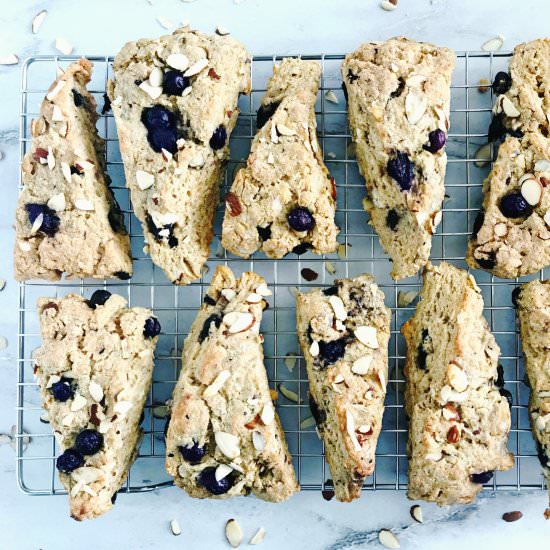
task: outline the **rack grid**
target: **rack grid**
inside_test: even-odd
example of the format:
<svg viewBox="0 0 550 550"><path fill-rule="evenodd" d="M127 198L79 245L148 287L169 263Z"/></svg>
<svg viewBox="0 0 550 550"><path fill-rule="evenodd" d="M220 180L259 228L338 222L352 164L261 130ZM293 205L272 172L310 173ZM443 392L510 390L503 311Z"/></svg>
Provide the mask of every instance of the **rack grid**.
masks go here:
<svg viewBox="0 0 550 550"><path fill-rule="evenodd" d="M32 281L19 284L19 314L16 442L16 467L19 486L25 492L36 495L65 494L55 472L55 457L60 451L48 425L41 422L40 398L32 371L32 351L41 343L35 303L39 296L61 296L73 292L88 296L99 287L124 295L131 306L151 307L164 328L158 343L153 384L147 402L143 424L144 436L138 457L121 492L147 491L173 484L164 469L164 420L152 410L169 399L179 372L181 347L217 264L228 264L237 274L253 269L266 278L273 291L270 307L264 314L265 360L271 387L277 390L281 384L297 393L301 402L293 404L280 393L276 405L282 421L300 485L305 490L330 489L330 473L324 459L324 449L311 422L307 398L307 378L295 332L294 291L330 285L334 278L373 273L393 312L389 350L389 378L382 432L377 447L376 472L365 481L364 488L401 490L407 487L407 424L403 409L405 343L398 329L412 313L416 304L397 308L398 293L421 288L419 275L395 283L390 276L390 265L361 205L365 190L353 156L339 69L344 56L323 54L300 57L320 61L324 73L316 107L318 134L327 167L336 181L338 197L337 222L341 229L339 239L346 253L319 256L309 253L274 261L258 253L246 261L230 255L220 247L220 236L223 202L216 212L215 235L206 269L199 281L184 287L173 286L143 251L144 242L140 224L131 211L112 113L101 114L98 130L107 143L107 168L113 182L112 189L123 210L130 235L135 274L129 281L65 280L55 283ZM448 163L442 223L433 239L432 261L446 260L463 268L468 236L482 200L481 186L491 164L484 156L477 156L480 145L485 144L493 99L490 88L480 91L479 80L484 77L491 82L495 73L506 67L510 53L460 52L452 79L451 128L447 144ZM485 301L485 314L500 347L507 388L513 395L512 420L509 447L517 459L513 470L498 472L486 488L496 490L544 489L544 482L530 430L527 409L528 394L511 296L512 289L523 281L544 276L544 271L534 276L513 280L498 279L482 271L474 272ZM230 142L231 155L222 186L222 196L228 190L233 174L246 159L255 128L255 114L274 64L284 56L261 56L252 61L252 93L239 99L240 116ZM58 70L78 58L74 56L38 56L27 59L22 70L20 137L21 159L30 147L30 121L38 115L40 103ZM95 67L90 89L101 107L107 81L111 76L112 57L89 56ZM318 272L318 279L308 283L300 274L305 266ZM338 104L326 98L328 90L336 94Z"/></svg>

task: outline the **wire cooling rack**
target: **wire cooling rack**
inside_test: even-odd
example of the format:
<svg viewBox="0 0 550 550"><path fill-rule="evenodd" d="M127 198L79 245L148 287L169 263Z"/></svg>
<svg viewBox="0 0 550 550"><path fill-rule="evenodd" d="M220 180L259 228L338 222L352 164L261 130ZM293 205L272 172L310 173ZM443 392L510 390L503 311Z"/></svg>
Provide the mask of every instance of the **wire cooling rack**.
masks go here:
<svg viewBox="0 0 550 550"><path fill-rule="evenodd" d="M157 349L153 385L148 397L143 424L145 434L138 457L122 490L134 493L172 484L164 469L164 446L162 405L169 399L179 372L181 347L217 264L228 264L238 274L251 269L265 277L273 291L270 308L265 311L262 327L265 338L265 360L271 387L280 391L277 404L301 488L317 490L330 486L330 473L324 459L324 450L310 419L307 395L308 382L295 331L294 291L330 285L334 278L373 273L393 312L389 357L389 378L382 432L378 441L376 471L365 481L365 489L405 489L407 484L407 425L403 409L405 343L399 331L403 322L412 314L415 304L396 308L398 293L421 288L419 275L395 283L390 276L390 262L384 254L361 206L365 189L353 156L339 71L343 55L301 56L319 61L323 68L323 79L316 106L318 133L326 164L337 184L338 199L337 222L340 227L340 253L318 257L310 252L274 262L259 253L246 261L230 255L219 246L224 204L217 211L212 253L201 280L186 287L173 286L143 251L144 242L140 223L133 215L126 188L114 121L110 112L101 116L97 127L107 143L107 167L113 181L112 188L124 212L131 239L135 275L128 281L63 281L52 284L35 281L20 284L16 443L17 479L22 491L37 495L65 493L56 476L55 458L60 452L49 426L41 422L40 396L32 372L32 351L41 344L35 301L40 296L61 296L73 292L88 296L98 288L107 288L128 298L129 305L153 308L163 327ZM447 146L448 162L443 220L433 240L431 261L447 260L464 269L467 240L482 199L481 184L489 169L489 161L476 152L486 141L493 99L491 89L479 90L479 79L492 80L495 73L507 66L508 53L459 53L452 83L451 128ZM520 282L534 277L512 280L498 279L478 270L474 273L485 300L485 315L500 346L507 388L513 395L512 420L509 447L516 457L514 469L497 473L488 487L494 489L544 488L527 414L528 394L511 296L512 289ZM255 129L255 115L277 56L256 57L252 64L253 87L250 96L239 98L241 113L231 139L231 157L221 191L227 191L235 171L245 161ZM74 61L77 57L44 56L29 58L23 66L21 96L20 151L23 156L30 147L30 125L58 68ZM101 109L107 80L111 75L111 57L90 57L96 66L90 87ZM318 273L318 279L308 283L300 273L306 267ZM298 395L299 403L287 399L280 390L281 384ZM329 101L325 93L332 91L339 102Z"/></svg>

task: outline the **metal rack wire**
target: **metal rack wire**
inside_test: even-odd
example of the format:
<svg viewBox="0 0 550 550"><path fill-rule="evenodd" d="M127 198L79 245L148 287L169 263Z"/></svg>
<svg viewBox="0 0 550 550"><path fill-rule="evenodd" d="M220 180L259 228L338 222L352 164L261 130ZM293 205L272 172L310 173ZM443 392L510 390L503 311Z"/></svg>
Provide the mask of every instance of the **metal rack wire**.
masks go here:
<svg viewBox="0 0 550 550"><path fill-rule="evenodd" d="M88 296L97 288L107 288L126 297L131 306L152 307L164 328L159 340L153 385L148 398L143 425L145 436L123 491L132 492L145 491L172 484L164 469L164 420L155 408L169 398L179 372L179 351L216 265L225 262L237 273L253 269L265 277L273 290L270 308L265 312L262 328L265 338L266 369L273 389L281 384L297 393L301 401L295 404L280 393L277 405L302 489L318 490L329 486L330 473L324 459L323 447L311 422L307 399L307 379L295 332L293 291L331 284L333 278L369 272L375 276L393 312L389 357L389 378L383 429L378 443L376 472L365 481L365 489L405 489L407 484L406 421L403 410L404 381L402 371L406 346L399 330L416 306L396 307L399 291L420 290L420 276L394 282L389 275L390 264L368 222L361 203L365 190L351 150L339 69L343 55L301 56L321 62L324 76L316 107L319 137L327 166L336 180L338 196L337 222L341 229L339 240L345 253L320 256L309 253L273 262L259 253L247 261L231 256L219 246L222 208L218 208L212 252L201 280L186 287L173 286L143 251L144 243L140 224L132 213L111 112L102 115L97 127L107 143L107 166L114 183L112 188L125 214L134 260L134 277L128 281L63 281L53 284L33 280L19 285L19 312L16 446L17 480L23 492L38 495L65 493L56 476L55 457L60 452L48 425L41 423L40 397L32 373L32 350L41 343L35 304L38 296L61 296L73 291ZM452 83L451 132L447 143L448 165L443 221L433 240L432 261L447 260L463 268L467 239L481 202L481 184L490 167L485 158L475 158L479 146L485 144L492 103L491 90L478 90L481 77L491 81L496 71L505 67L510 53L459 53ZM488 489L544 488L527 415L528 388L523 382L524 372L510 291L522 280L500 280L480 271L474 273L485 299L485 314L500 346L507 388L513 393L512 424L509 445L517 460L512 471L497 472ZM273 65L281 56L255 57L252 64L253 88L250 96L240 98L241 115L231 138L231 156L221 193L228 189L235 169L246 159L255 128L255 114ZM28 59L23 67L21 95L20 152L23 157L30 145L30 124L58 67L66 65L77 57L43 56ZM100 104L111 69L112 57L91 57L96 67L90 88ZM300 274L305 266L318 272L318 279L308 283ZM338 104L326 98L328 90L336 94Z"/></svg>

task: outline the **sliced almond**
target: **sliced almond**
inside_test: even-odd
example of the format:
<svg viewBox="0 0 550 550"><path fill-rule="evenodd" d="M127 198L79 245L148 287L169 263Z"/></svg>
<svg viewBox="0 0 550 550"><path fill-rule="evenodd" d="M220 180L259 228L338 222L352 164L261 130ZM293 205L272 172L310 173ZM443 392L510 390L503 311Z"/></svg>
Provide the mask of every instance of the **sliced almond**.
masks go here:
<svg viewBox="0 0 550 550"><path fill-rule="evenodd" d="M199 73L203 70L208 66L208 59L204 58L202 58L193 64L184 72L184 76L193 76Z"/></svg>
<svg viewBox="0 0 550 550"><path fill-rule="evenodd" d="M60 122L64 121L64 117L62 112L58 105L53 104L52 115L52 121L56 122Z"/></svg>
<svg viewBox="0 0 550 550"><path fill-rule="evenodd" d="M114 406L114 411L120 415L124 415L129 412L132 407L133 407L133 403L129 401L121 400L123 401L117 401Z"/></svg>
<svg viewBox="0 0 550 550"><path fill-rule="evenodd" d="M68 163L62 161L61 166L61 170L64 177L67 182L70 183L72 182L72 176L70 167Z"/></svg>
<svg viewBox="0 0 550 550"><path fill-rule="evenodd" d="M273 295L272 294L272 293L267 286L267 284L263 283L262 282L255 290L255 292L261 296L265 297Z"/></svg>
<svg viewBox="0 0 550 550"><path fill-rule="evenodd" d="M240 455L239 438L231 433L219 431L214 433L215 437L216 444L220 451L227 457L231 459L235 459Z"/></svg>
<svg viewBox="0 0 550 550"><path fill-rule="evenodd" d="M456 421L460 419L460 416L457 410L454 406L449 403L448 403L443 407L442 412L443 418L449 421Z"/></svg>
<svg viewBox="0 0 550 550"><path fill-rule="evenodd" d="M420 505L413 505L410 509L410 514L413 519L419 523L423 523L423 516L422 509Z"/></svg>
<svg viewBox="0 0 550 550"><path fill-rule="evenodd" d="M299 403L300 401L298 394L292 390L291 390L285 386L281 383L278 387L280 392L289 400L295 403Z"/></svg>
<svg viewBox="0 0 550 550"><path fill-rule="evenodd" d="M197 154L191 158L188 164L190 168L198 168L202 167L205 163L205 159L203 155L199 153Z"/></svg>
<svg viewBox="0 0 550 550"><path fill-rule="evenodd" d="M42 225L44 220L44 216L41 212L35 219L32 225L31 230L31 235L35 235L40 229Z"/></svg>
<svg viewBox="0 0 550 550"><path fill-rule="evenodd" d="M336 104L340 103L336 95L333 90L329 90L325 92L325 99L330 102Z"/></svg>
<svg viewBox="0 0 550 550"><path fill-rule="evenodd" d="M283 124L280 123L276 125L277 131L279 135L288 136L296 135L296 133L294 130Z"/></svg>
<svg viewBox="0 0 550 550"><path fill-rule="evenodd" d="M84 397L80 394L75 394L75 395L71 404L70 410L74 412L78 411L85 407L87 405L87 401L85 397Z"/></svg>
<svg viewBox="0 0 550 550"><path fill-rule="evenodd" d="M9 54L1 56L0 57L0 65L15 65L19 63L19 59L17 55L13 54Z"/></svg>
<svg viewBox="0 0 550 550"><path fill-rule="evenodd" d="M262 297L258 294L253 292L254 293L251 293L247 296L246 301L247 303L254 304L260 303L262 301Z"/></svg>
<svg viewBox="0 0 550 550"><path fill-rule="evenodd" d="M452 388L456 391L460 393L465 391L468 387L468 379L465 371L458 365L454 362L451 362L448 367L447 372L447 377Z"/></svg>
<svg viewBox="0 0 550 550"><path fill-rule="evenodd" d="M534 178L529 178L524 181L521 185L521 194L528 203L532 206L537 206L540 202L542 195L542 187L538 180Z"/></svg>
<svg viewBox="0 0 550 550"><path fill-rule="evenodd" d="M181 71L185 71L189 66L189 59L184 54L178 53L173 53L168 56L166 60L167 65L177 70Z"/></svg>
<svg viewBox="0 0 550 550"><path fill-rule="evenodd" d="M543 219L546 224L546 225L550 227L550 208L549 211L548 209L544 215Z"/></svg>
<svg viewBox="0 0 550 550"><path fill-rule="evenodd" d="M504 41L504 37L502 35L498 35L498 36L490 39L481 45L481 50L489 52L493 52L497 51L501 49Z"/></svg>
<svg viewBox="0 0 550 550"><path fill-rule="evenodd" d="M230 301L234 299L236 295L236 291L230 288L225 288L221 290L220 294L228 301Z"/></svg>
<svg viewBox="0 0 550 550"><path fill-rule="evenodd" d="M140 85L139 83L139 88L143 90L146 93L153 99L157 99L162 94L163 90L162 86L151 86L151 85L148 80L147 81L143 81Z"/></svg>
<svg viewBox="0 0 550 550"><path fill-rule="evenodd" d="M158 87L163 85L164 77L164 73L161 68L157 67L154 67L149 75L149 80L148 78L149 84L153 87Z"/></svg>
<svg viewBox="0 0 550 550"><path fill-rule="evenodd" d="M379 344L377 338L377 331L375 327L367 326L358 326L354 331L355 336L361 343L370 348L375 349L379 348Z"/></svg>
<svg viewBox="0 0 550 550"><path fill-rule="evenodd" d="M265 449L266 441L265 443L265 438L261 432L257 431L253 431L252 434L252 440L254 448L258 451L262 451Z"/></svg>
<svg viewBox="0 0 550 550"><path fill-rule="evenodd" d="M352 413L348 409L346 412L346 430L351 440L355 450L357 451L361 451L361 446L358 441L355 431L355 421Z"/></svg>
<svg viewBox="0 0 550 550"><path fill-rule="evenodd" d="M74 205L76 209L84 211L93 211L95 208L93 202L87 199L83 198L78 198L74 200Z"/></svg>
<svg viewBox="0 0 550 550"><path fill-rule="evenodd" d="M90 381L88 388L88 390L91 396L94 400L95 401L99 403L103 398L104 394L103 389L99 384L93 381Z"/></svg>
<svg viewBox="0 0 550 550"><path fill-rule="evenodd" d="M241 527L235 519L229 519L226 524L225 531L226 537L230 545L234 548L238 547L241 543L243 539L243 533Z"/></svg>
<svg viewBox="0 0 550 550"><path fill-rule="evenodd" d="M155 183L155 179L154 175L149 173L142 170L136 170L136 181L138 186L141 190L145 190L151 187Z"/></svg>
<svg viewBox="0 0 550 550"><path fill-rule="evenodd" d="M228 326L228 331L230 334L234 334L246 331L252 327L255 321L254 317L251 313L247 312L232 312L225 315L223 320Z"/></svg>
<svg viewBox="0 0 550 550"><path fill-rule="evenodd" d="M354 374L363 375L367 374L371 365L373 358L372 356L362 356L354 361L352 365L351 370Z"/></svg>
<svg viewBox="0 0 550 550"><path fill-rule="evenodd" d="M393 3L391 1L387 0L382 0L380 3L380 7L386 11L391 11L395 10L397 6L397 2Z"/></svg>
<svg viewBox="0 0 550 550"><path fill-rule="evenodd" d="M67 81L59 80L55 85L50 92L45 96L48 101L52 101L65 86L66 82Z"/></svg>
<svg viewBox="0 0 550 550"><path fill-rule="evenodd" d="M504 223L499 223L494 225L494 232L496 236L501 237L503 237L507 235L508 229L507 225Z"/></svg>
<svg viewBox="0 0 550 550"><path fill-rule="evenodd" d="M41 11L35 15L32 21L32 30L33 34L37 34L38 33L43 22L48 12L45 10Z"/></svg>
<svg viewBox="0 0 550 550"><path fill-rule="evenodd" d="M203 397L209 397L214 395L218 393L230 376L230 371L226 369L220 372L216 377L212 383L203 391Z"/></svg>
<svg viewBox="0 0 550 550"><path fill-rule="evenodd" d="M550 172L550 161L545 159L541 159L541 160L536 161L534 168L535 171L540 172Z"/></svg>
<svg viewBox="0 0 550 550"><path fill-rule="evenodd" d="M439 451L435 452L428 453L425 455L425 459L429 461L437 462L441 460L443 455L442 455L441 451Z"/></svg>
<svg viewBox="0 0 550 550"><path fill-rule="evenodd" d="M55 47L62 53L67 56L71 54L73 50L73 48L72 44L62 37L57 37L55 41Z"/></svg>
<svg viewBox="0 0 550 550"><path fill-rule="evenodd" d="M181 533L181 529L179 523L176 519L172 519L170 523L170 525L171 531L174 536L179 536Z"/></svg>
<svg viewBox="0 0 550 550"><path fill-rule="evenodd" d="M229 475L233 470L234 469L225 464L220 464L216 469L215 474L215 478L218 482L220 481Z"/></svg>
<svg viewBox="0 0 550 550"><path fill-rule="evenodd" d="M347 312L345 308L344 304L341 298L335 295L329 297L329 302L334 312L336 319L343 321L347 318Z"/></svg>
<svg viewBox="0 0 550 550"><path fill-rule="evenodd" d="M257 545L261 543L264 539L266 532L264 528L260 527L254 536L250 539L249 544L252 545Z"/></svg>
<svg viewBox="0 0 550 550"><path fill-rule="evenodd" d="M405 99L405 109L406 115L408 120L411 125L415 125L421 119L425 112L427 107L427 98L423 95L421 96L414 92L409 91Z"/></svg>
<svg viewBox="0 0 550 550"><path fill-rule="evenodd" d="M398 307L405 307L411 304L415 300L418 295L417 291L412 290L410 291L399 291L397 297L397 303Z"/></svg>
<svg viewBox="0 0 550 550"><path fill-rule="evenodd" d="M55 155L54 157L53 151L51 146L48 146L47 162L49 170L51 171L55 168L56 164Z"/></svg>
<svg viewBox="0 0 550 550"><path fill-rule="evenodd" d="M328 261L326 261L325 264L325 269L329 274L334 275L336 272L336 268L332 262Z"/></svg>
<svg viewBox="0 0 550 550"><path fill-rule="evenodd" d="M514 105L507 96L501 94L501 105L502 109L506 115L512 118L519 117L521 113Z"/></svg>
<svg viewBox="0 0 550 550"><path fill-rule="evenodd" d="M268 403L264 407L261 414L260 413L260 417L262 421L266 426L271 424L274 420L275 416L275 412L272 404Z"/></svg>
<svg viewBox="0 0 550 550"><path fill-rule="evenodd" d="M272 121L270 130L270 134L271 142L274 143L278 143L278 135L276 125L274 121Z"/></svg>
<svg viewBox="0 0 550 550"><path fill-rule="evenodd" d="M476 161L475 159L474 163L476 167L481 168L489 164L493 160L492 155L492 143L488 143L481 146L476 150L475 155Z"/></svg>
<svg viewBox="0 0 550 550"><path fill-rule="evenodd" d="M312 357L316 357L319 355L320 351L319 345L318 341L314 340L311 345L309 349L309 352Z"/></svg>
<svg viewBox="0 0 550 550"><path fill-rule="evenodd" d="M172 29L174 26L173 22L167 18L161 15L156 17L157 22L164 28L168 30Z"/></svg>

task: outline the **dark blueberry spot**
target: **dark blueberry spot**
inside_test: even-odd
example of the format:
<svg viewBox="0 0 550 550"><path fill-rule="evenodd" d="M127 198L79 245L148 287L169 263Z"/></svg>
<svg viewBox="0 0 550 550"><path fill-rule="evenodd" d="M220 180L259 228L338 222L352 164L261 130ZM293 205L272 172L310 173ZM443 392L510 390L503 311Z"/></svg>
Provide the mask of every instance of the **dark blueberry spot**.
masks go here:
<svg viewBox="0 0 550 550"><path fill-rule="evenodd" d="M104 305L106 301L110 298L111 294L108 290L98 289L93 293L91 297L88 301L88 305L94 310L98 305L100 306Z"/></svg>
<svg viewBox="0 0 550 550"><path fill-rule="evenodd" d="M323 341L319 341L319 349L321 357L328 363L332 364L339 360L340 358L344 356L345 351L346 343L345 339L341 339L327 342Z"/></svg>
<svg viewBox="0 0 550 550"><path fill-rule="evenodd" d="M170 248L174 248L178 246L179 243L178 238L173 235L170 235L168 239L168 244Z"/></svg>
<svg viewBox="0 0 550 550"><path fill-rule="evenodd" d="M492 471L486 471L488 472L475 473L470 475L470 479L473 483L482 484L486 484L493 478L494 472Z"/></svg>
<svg viewBox="0 0 550 550"><path fill-rule="evenodd" d="M510 136L520 139L524 136L524 132L518 129L508 129L507 132Z"/></svg>
<svg viewBox="0 0 550 550"><path fill-rule="evenodd" d="M84 173L83 170L76 166L70 166L70 172L72 176L74 174L81 175Z"/></svg>
<svg viewBox="0 0 550 550"><path fill-rule="evenodd" d="M327 296L337 295L338 291L338 288L335 286L331 286L333 287L330 287L323 289L323 294Z"/></svg>
<svg viewBox="0 0 550 550"><path fill-rule="evenodd" d="M176 126L176 118L173 112L161 105L157 104L149 108L144 108L142 114L141 120L148 130L161 128L166 129L174 129Z"/></svg>
<svg viewBox="0 0 550 550"><path fill-rule="evenodd" d="M313 417L318 427L320 427L326 420L326 414L324 410L320 409L317 403L314 399L311 393L309 393L309 406Z"/></svg>
<svg viewBox="0 0 550 550"><path fill-rule="evenodd" d="M204 323L201 331L199 335L199 342L203 342L209 335L210 329L211 324L214 323L217 329L221 324L222 320L220 316L216 314L212 314L206 319Z"/></svg>
<svg viewBox="0 0 550 550"><path fill-rule="evenodd" d="M84 464L84 459L80 452L75 449L67 449L57 458L56 462L56 466L59 471L65 473L70 473Z"/></svg>
<svg viewBox="0 0 550 550"><path fill-rule="evenodd" d="M399 222L400 217L399 215L395 209L390 209L386 217L386 223L387 227L391 229L393 231L395 231L397 226Z"/></svg>
<svg viewBox="0 0 550 550"><path fill-rule="evenodd" d="M117 497L118 493L114 493L111 498L111 503L114 505L117 499Z"/></svg>
<svg viewBox="0 0 550 550"><path fill-rule="evenodd" d="M263 227L257 226L257 230L259 237L262 242L270 239L272 234L271 229L271 224L267 225L269 226Z"/></svg>
<svg viewBox="0 0 550 550"><path fill-rule="evenodd" d="M344 82L342 82L342 85L341 85L346 102L348 101L348 94L346 86Z"/></svg>
<svg viewBox="0 0 550 550"><path fill-rule="evenodd" d="M476 260L478 264L481 268L490 270L494 268L496 264L496 260L494 252L490 252L487 258L476 258Z"/></svg>
<svg viewBox="0 0 550 550"><path fill-rule="evenodd" d="M511 392L503 388L500 388L499 391L500 395L504 397L505 397L511 410L512 407L513 401L513 398Z"/></svg>
<svg viewBox="0 0 550 550"><path fill-rule="evenodd" d="M266 105L261 105L257 112L256 123L258 129L262 128L265 124L272 116L275 112L280 104L280 101L275 103L271 103Z"/></svg>
<svg viewBox="0 0 550 550"><path fill-rule="evenodd" d="M75 443L76 450L83 455L92 455L98 452L103 445L104 438L100 432L92 429L86 429L80 432L76 438Z"/></svg>
<svg viewBox="0 0 550 550"><path fill-rule="evenodd" d="M292 252L299 256L305 253L311 249L312 245L309 243L302 243L292 248Z"/></svg>
<svg viewBox="0 0 550 550"><path fill-rule="evenodd" d="M107 93L105 93L103 94L104 104L102 108L101 114L104 115L107 113L111 110L111 102L109 97Z"/></svg>
<svg viewBox="0 0 550 550"><path fill-rule="evenodd" d="M192 464L196 464L200 462L206 453L206 448L199 446L198 442L193 442L192 445L183 446L179 446L178 448L184 460Z"/></svg>
<svg viewBox="0 0 550 550"><path fill-rule="evenodd" d="M428 136L429 144L423 146L424 149L432 153L436 153L444 147L446 142L446 134L441 129L437 129L430 132Z"/></svg>
<svg viewBox="0 0 550 550"><path fill-rule="evenodd" d="M156 152L160 152L164 149L172 154L177 153L177 135L176 130L171 128L167 129L161 128L156 129L152 129L148 131L148 141L152 148Z"/></svg>
<svg viewBox="0 0 550 550"><path fill-rule="evenodd" d="M129 280L131 277L132 276L128 273L123 271L118 271L113 274L119 279L122 280Z"/></svg>
<svg viewBox="0 0 550 550"><path fill-rule="evenodd" d="M522 195L521 193L511 193L502 197L500 204L500 209L503 215L509 218L516 218L525 217L531 214L532 208Z"/></svg>
<svg viewBox="0 0 550 550"><path fill-rule="evenodd" d="M234 481L231 475L225 477L218 481L215 476L216 468L214 467L207 467L198 474L197 481L198 483L213 495L220 495L226 493L232 486Z"/></svg>
<svg viewBox="0 0 550 550"><path fill-rule="evenodd" d="M492 87L494 93L498 95L505 93L511 88L512 82L511 76L507 72L501 71L496 74L493 82Z"/></svg>
<svg viewBox="0 0 550 550"><path fill-rule="evenodd" d="M502 364L498 364L497 367L497 377L495 381L495 385L499 388L503 387L505 382L504 379L504 372Z"/></svg>
<svg viewBox="0 0 550 550"><path fill-rule="evenodd" d="M25 206L31 225L35 222L36 219L41 213L43 217L42 222L39 228L39 231L52 238L59 229L60 220L56 213L46 205L33 203L27 203Z"/></svg>
<svg viewBox="0 0 550 550"><path fill-rule="evenodd" d="M483 225L484 221L484 212L482 209L477 215L474 222L472 232L472 238L475 238L479 232L479 231Z"/></svg>
<svg viewBox="0 0 550 550"><path fill-rule="evenodd" d="M493 142L499 140L505 136L507 130L504 124L504 113L499 113L492 118L488 131L488 142Z"/></svg>
<svg viewBox="0 0 550 550"><path fill-rule="evenodd" d="M163 87L163 92L168 95L181 96L183 91L191 84L189 78L185 77L181 71L171 70L166 72L164 76Z"/></svg>
<svg viewBox="0 0 550 550"><path fill-rule="evenodd" d="M178 240L173 234L174 224L167 224L161 227L157 227L151 217L152 216L146 215L146 222L148 230L152 233L156 242L161 242L166 236L160 233L161 231L165 232L167 229L168 233L167 240L170 247L173 248L178 245Z"/></svg>
<svg viewBox="0 0 550 550"><path fill-rule="evenodd" d="M220 150L225 146L227 138L227 133L226 129L222 124L215 129L209 142L210 146L213 150Z"/></svg>
<svg viewBox="0 0 550 550"><path fill-rule="evenodd" d="M144 80L139 79L135 79L134 82L134 83L136 86L140 86L143 81Z"/></svg>
<svg viewBox="0 0 550 550"><path fill-rule="evenodd" d="M161 326L160 323L156 317L150 317L145 321L143 334L147 338L152 338L160 334L161 330Z"/></svg>
<svg viewBox="0 0 550 550"><path fill-rule="evenodd" d="M77 107L81 107L84 103L85 102L84 98L76 89L72 89L73 98L75 106Z"/></svg>
<svg viewBox="0 0 550 550"><path fill-rule="evenodd" d="M72 398L74 394L74 391L72 387L71 380L63 378L57 382L53 383L51 389L53 396L55 400L61 402L65 402Z"/></svg>
<svg viewBox="0 0 550 550"><path fill-rule="evenodd" d="M391 98L395 98L399 97L402 93L405 87L405 82L403 78L399 76L398 82L399 82L398 86L390 95Z"/></svg>
<svg viewBox="0 0 550 550"><path fill-rule="evenodd" d="M546 468L550 466L550 457L541 444L537 439L536 443L537 447L537 453L541 466Z"/></svg>
<svg viewBox="0 0 550 550"><path fill-rule="evenodd" d="M290 211L287 217L288 225L294 230L298 232L302 232L311 230L315 225L315 220L312 214L307 208L303 207L298 207Z"/></svg>
<svg viewBox="0 0 550 550"><path fill-rule="evenodd" d="M124 222L124 217L116 199L112 195L111 200L110 208L108 214L108 220L114 232L122 235L126 235L127 233Z"/></svg>
<svg viewBox="0 0 550 550"><path fill-rule="evenodd" d="M216 300L215 300L207 294L206 294L203 299L203 302L209 305L213 305L212 306L216 305Z"/></svg>
<svg viewBox="0 0 550 550"><path fill-rule="evenodd" d="M359 76L354 74L351 70L352 69L348 69L347 78L350 83L353 83L354 81L359 79Z"/></svg>
<svg viewBox="0 0 550 550"><path fill-rule="evenodd" d="M397 152L395 156L388 161L387 166L388 175L397 182L402 191L410 190L411 188L414 177L414 165L410 160L407 154L402 152Z"/></svg>
<svg viewBox="0 0 550 550"><path fill-rule="evenodd" d="M426 370L427 368L427 358L431 344L431 338L427 329L423 329L421 335L421 339L417 349L417 364L419 369Z"/></svg>
<svg viewBox="0 0 550 550"><path fill-rule="evenodd" d="M521 292L521 287L517 287L513 289L512 294L512 302L515 307L518 307L518 300L520 296Z"/></svg>

